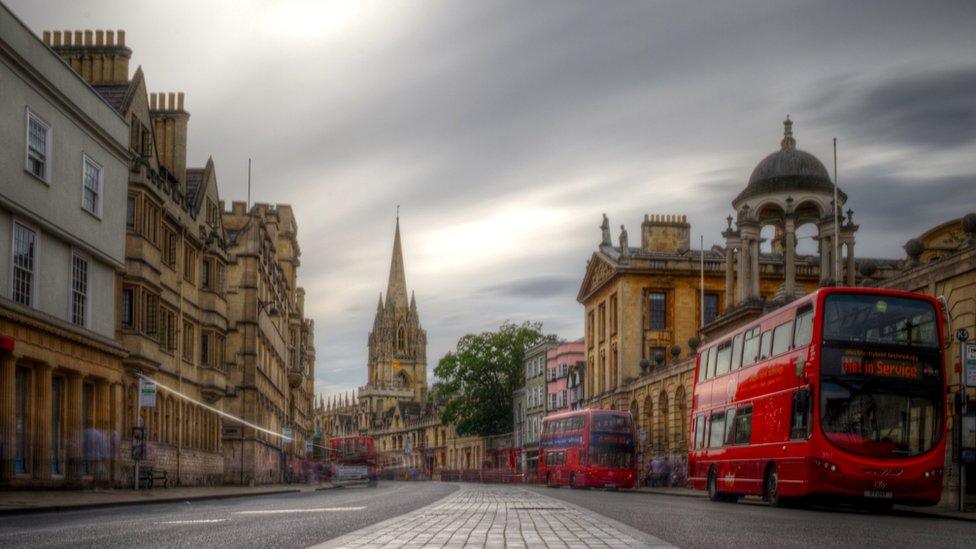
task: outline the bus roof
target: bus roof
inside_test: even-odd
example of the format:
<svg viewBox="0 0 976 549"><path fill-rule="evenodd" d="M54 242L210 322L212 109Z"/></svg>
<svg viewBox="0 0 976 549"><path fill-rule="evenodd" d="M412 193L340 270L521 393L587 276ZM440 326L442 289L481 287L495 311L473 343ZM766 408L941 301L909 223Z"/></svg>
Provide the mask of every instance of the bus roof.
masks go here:
<svg viewBox="0 0 976 549"><path fill-rule="evenodd" d="M937 303L937 299L928 295L906 291L893 289L837 286L839 287L827 287L819 288L804 296L765 314L751 321L726 332L701 345L698 350L699 353L740 333L761 325L765 322L772 319L789 310L795 309L812 302L818 303L829 294L860 294L915 298Z"/></svg>
<svg viewBox="0 0 976 549"><path fill-rule="evenodd" d="M631 415L629 411L614 410L593 408L587 408L585 409L568 411L551 414L543 418L543 422L551 420L562 419L569 417L584 416L589 416L595 413L602 413L616 415Z"/></svg>

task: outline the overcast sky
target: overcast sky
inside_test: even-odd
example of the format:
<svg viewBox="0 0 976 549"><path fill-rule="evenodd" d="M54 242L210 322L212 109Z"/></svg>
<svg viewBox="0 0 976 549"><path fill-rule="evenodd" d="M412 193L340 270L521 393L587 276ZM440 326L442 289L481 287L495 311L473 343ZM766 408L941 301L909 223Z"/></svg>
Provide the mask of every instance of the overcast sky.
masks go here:
<svg viewBox="0 0 976 549"><path fill-rule="evenodd" d="M143 65L150 91L185 91L190 118L189 163L198 167L213 155L224 201L245 199L247 157L254 158L252 200L292 204L298 217L302 262L298 278L307 291L307 314L316 320L316 391L326 395L365 383L366 344L378 293L386 288L396 204L400 204L408 287L416 292L422 322L428 333L430 370L463 334L491 329L507 319L543 321L546 330L571 340L582 336L583 311L575 299L587 260L599 241L600 213L607 212L616 235L622 222L636 236L644 213L688 214L695 237L717 245L733 199L759 160L779 147L784 116L791 114L798 146L831 165L831 137L839 139L839 180L858 221L857 252L860 256L903 257L902 243L933 225L976 209L976 3L970 1L766 2L480 2L92 1L2 0L33 29L125 29L133 54L130 72Z"/></svg>

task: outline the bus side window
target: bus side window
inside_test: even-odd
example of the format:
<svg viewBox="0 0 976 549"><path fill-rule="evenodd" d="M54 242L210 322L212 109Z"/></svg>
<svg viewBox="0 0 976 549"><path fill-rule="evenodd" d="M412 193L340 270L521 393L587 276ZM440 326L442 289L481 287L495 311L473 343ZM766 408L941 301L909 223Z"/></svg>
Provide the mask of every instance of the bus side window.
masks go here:
<svg viewBox="0 0 976 549"><path fill-rule="evenodd" d="M725 429L724 442L726 445L730 445L734 443L734 430L736 418L736 408L731 408L726 411Z"/></svg>
<svg viewBox="0 0 976 549"><path fill-rule="evenodd" d="M742 361L743 347L743 334L741 333L733 337L732 352L732 361L731 368L733 371L739 369Z"/></svg>
<svg viewBox="0 0 976 549"><path fill-rule="evenodd" d="M726 415L724 411L712 414L710 421L710 434L708 447L713 448L717 448L722 446L725 432L725 421Z"/></svg>
<svg viewBox="0 0 976 549"><path fill-rule="evenodd" d="M704 447L705 443L706 427L705 416L700 414L696 417L695 424L695 448L700 449Z"/></svg>
<svg viewBox="0 0 976 549"><path fill-rule="evenodd" d="M796 390L793 395L792 414L790 434L790 439L805 439L809 437L810 433L810 420L812 399L808 388Z"/></svg>
<svg viewBox="0 0 976 549"><path fill-rule="evenodd" d="M741 408L737 411L735 418L734 441L733 443L738 445L745 444L749 444L751 440L751 430L752 408L752 406Z"/></svg>
<svg viewBox="0 0 976 549"><path fill-rule="evenodd" d="M730 371L731 357L732 352L731 349L731 342L727 341L718 346L718 349L717 353L715 375L718 376L728 373Z"/></svg>
<svg viewBox="0 0 976 549"><path fill-rule="evenodd" d="M808 305L799 311L796 318L794 336L794 348L799 348L807 346L810 342L812 338L813 320L813 309L812 305Z"/></svg>
<svg viewBox="0 0 976 549"><path fill-rule="evenodd" d="M772 331L766 331L762 333L761 338L759 357L759 360L764 360L770 357L771 355Z"/></svg>
<svg viewBox="0 0 976 549"><path fill-rule="evenodd" d="M715 345L709 348L707 355L708 359L706 377L707 380L715 376L716 366L716 361L717 349Z"/></svg>
<svg viewBox="0 0 976 549"><path fill-rule="evenodd" d="M758 327L746 332L744 342L742 363L743 367L751 365L755 363L757 358L759 347Z"/></svg>
<svg viewBox="0 0 976 549"><path fill-rule="evenodd" d="M791 321L778 325L773 331L773 338L771 354L770 356L775 356L787 352L790 348L792 340L793 322Z"/></svg>

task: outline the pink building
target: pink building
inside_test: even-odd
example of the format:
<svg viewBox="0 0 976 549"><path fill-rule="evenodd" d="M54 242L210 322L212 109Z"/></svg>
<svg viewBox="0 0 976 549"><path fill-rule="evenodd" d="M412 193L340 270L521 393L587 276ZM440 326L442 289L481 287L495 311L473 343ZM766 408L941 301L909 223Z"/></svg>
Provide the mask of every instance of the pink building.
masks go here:
<svg viewBox="0 0 976 549"><path fill-rule="evenodd" d="M547 352L547 369L546 373L547 389L546 414L570 410L569 377L574 370L585 362L584 340L580 339L576 341L559 344Z"/></svg>

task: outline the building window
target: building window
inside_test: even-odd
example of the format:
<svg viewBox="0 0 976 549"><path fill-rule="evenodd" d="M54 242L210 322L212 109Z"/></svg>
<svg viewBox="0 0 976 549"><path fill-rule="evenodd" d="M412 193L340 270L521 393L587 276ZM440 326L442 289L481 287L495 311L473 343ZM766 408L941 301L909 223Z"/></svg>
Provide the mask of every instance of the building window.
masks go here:
<svg viewBox="0 0 976 549"><path fill-rule="evenodd" d="M145 294L145 303L143 331L146 335L155 336L158 334L158 316L159 312L158 301L158 296L147 291Z"/></svg>
<svg viewBox="0 0 976 549"><path fill-rule="evenodd" d="M185 320L184 319L183 334L183 359L189 362L193 362L194 354L194 328L193 324Z"/></svg>
<svg viewBox="0 0 976 549"><path fill-rule="evenodd" d="M607 328L606 323L606 303L601 303L598 308L599 313L598 316L598 321L599 341L601 342L605 341L606 337L606 332Z"/></svg>
<svg viewBox="0 0 976 549"><path fill-rule="evenodd" d="M616 294L612 294L609 299L610 331L611 336L617 334L617 320L618 316L617 309L617 298Z"/></svg>
<svg viewBox="0 0 976 549"><path fill-rule="evenodd" d="M102 167L88 157L84 155L83 170L83 190L82 205L83 209L96 216L100 216L101 212L101 205Z"/></svg>
<svg viewBox="0 0 976 549"><path fill-rule="evenodd" d="M16 386L15 453L15 464L14 468L16 473L27 473L27 431L29 392L29 371L25 368L17 368L16 373Z"/></svg>
<svg viewBox="0 0 976 549"><path fill-rule="evenodd" d="M206 259L202 262L201 279L201 284L204 289L211 289L211 282L212 260Z"/></svg>
<svg viewBox="0 0 976 549"><path fill-rule="evenodd" d="M714 293L705 293L703 307L704 323L707 324L715 320L718 316L718 294Z"/></svg>
<svg viewBox="0 0 976 549"><path fill-rule="evenodd" d="M175 269L177 258L177 235L175 230L167 224L165 222L162 227L162 261L168 266Z"/></svg>
<svg viewBox="0 0 976 549"><path fill-rule="evenodd" d="M135 216L136 200L134 196L127 196L126 213L126 226L127 230L135 230Z"/></svg>
<svg viewBox="0 0 976 549"><path fill-rule="evenodd" d="M78 255L73 255L72 260L72 281L71 304L71 322L80 326L86 326L88 298L88 272L89 268L88 261L84 258Z"/></svg>
<svg viewBox="0 0 976 549"><path fill-rule="evenodd" d="M170 310L165 307L160 307L160 343L163 349L168 352L174 352L176 348L176 315Z"/></svg>
<svg viewBox="0 0 976 549"><path fill-rule="evenodd" d="M50 182L48 160L50 156L51 132L51 126L28 109L27 114L27 137L26 168L30 173L46 182Z"/></svg>
<svg viewBox="0 0 976 549"><path fill-rule="evenodd" d="M648 310L647 314L648 322L648 328L652 330L665 330L667 326L666 292L652 292L648 294L647 304Z"/></svg>
<svg viewBox="0 0 976 549"><path fill-rule="evenodd" d="M13 270L13 286L12 297L15 302L29 307L33 305L33 294L35 273L36 251L36 232L18 223L14 223Z"/></svg>
<svg viewBox="0 0 976 549"><path fill-rule="evenodd" d="M183 273L184 279L192 284L195 283L196 257L196 253L191 244L187 242L184 245L184 271Z"/></svg>
<svg viewBox="0 0 976 549"><path fill-rule="evenodd" d="M594 320L594 315L593 311L589 311L587 318L587 327L586 325L587 335L586 339L589 348L592 348L594 344L594 334L593 330Z"/></svg>
<svg viewBox="0 0 976 549"><path fill-rule="evenodd" d="M143 157L148 158L152 155L153 142L152 141L152 133L147 127L146 129L143 125L141 135L141 153Z"/></svg>
<svg viewBox="0 0 976 549"><path fill-rule="evenodd" d="M121 305L121 323L124 328L133 328L133 312L134 308L133 299L133 289L129 288L124 288L122 292Z"/></svg>
<svg viewBox="0 0 976 549"><path fill-rule="evenodd" d="M202 330L200 340L200 366L210 366L210 344L211 332Z"/></svg>

